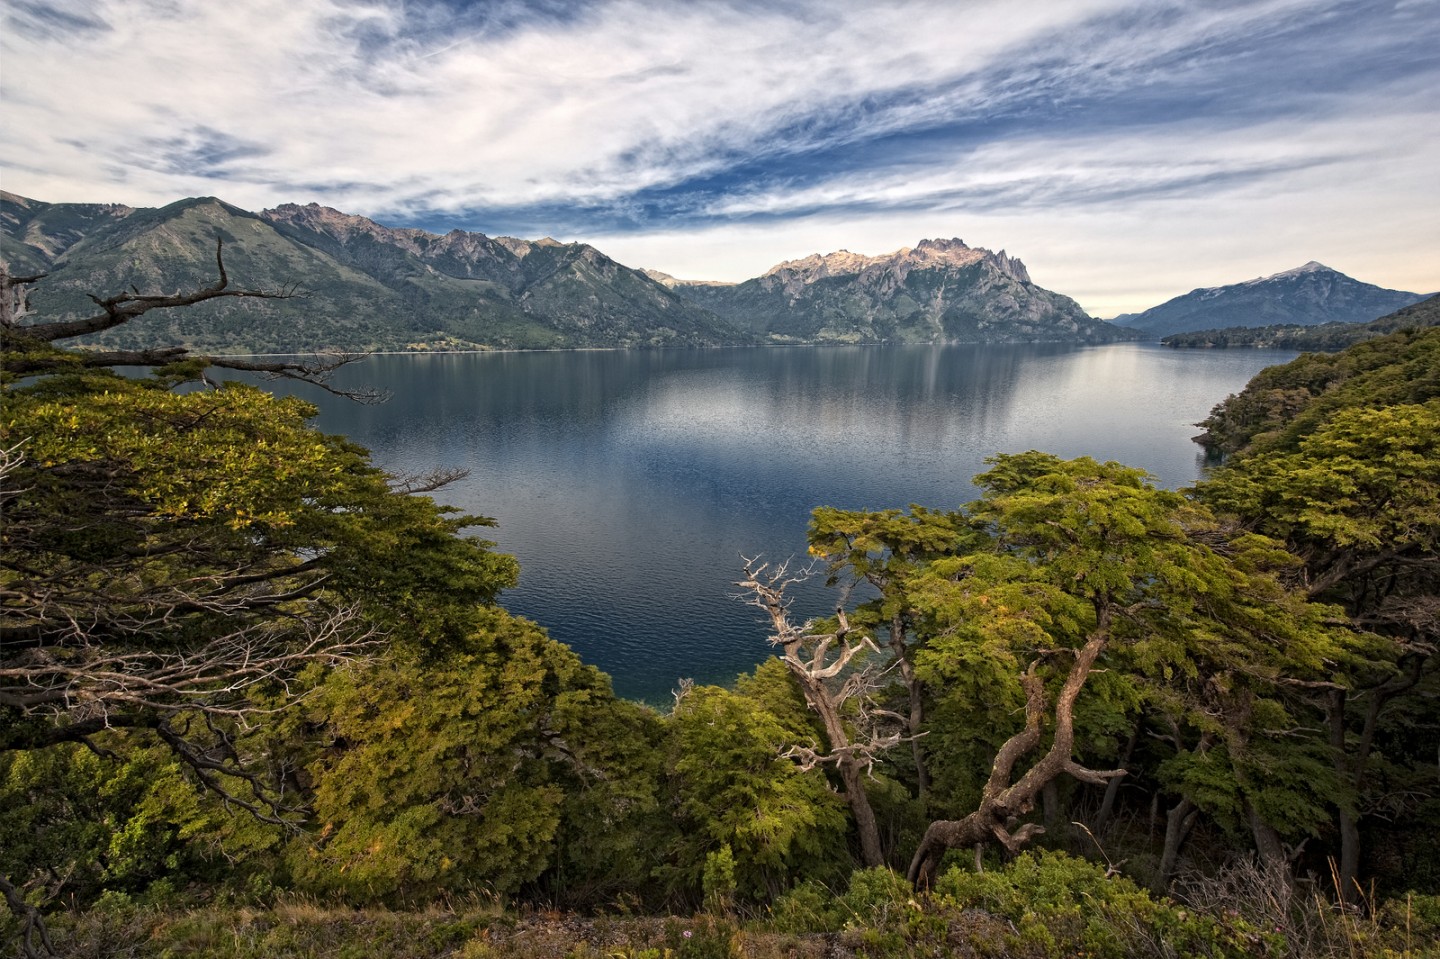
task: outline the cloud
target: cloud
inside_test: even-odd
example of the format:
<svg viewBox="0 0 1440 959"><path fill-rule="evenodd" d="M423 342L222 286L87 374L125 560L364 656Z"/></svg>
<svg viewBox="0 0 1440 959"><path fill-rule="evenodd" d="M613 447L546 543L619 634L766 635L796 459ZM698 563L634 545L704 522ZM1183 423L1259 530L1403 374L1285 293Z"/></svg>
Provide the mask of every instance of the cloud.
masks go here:
<svg viewBox="0 0 1440 959"><path fill-rule="evenodd" d="M1093 0L1027 5L991 1L872 3L850 0L676 4L651 0L469 2L430 0L100 0L43 4L22 0L4 7L0 153L7 188L43 199L158 203L209 192L248 208L312 199L389 223L563 237L714 250L712 275L733 275L776 236L811 237L821 223L830 242L784 252L787 257L844 245L877 253L899 224L1007 223L1002 236L1030 237L1024 217L1083 234L1135 219L1152 247L1181 251L1187 235L1159 236L1156 211L1191 224L1248 222L1238 211L1256 204L1277 210L1273 229L1288 232L1282 211L1305 201L1352 212L1317 235L1360 235L1372 220L1409 223L1416 205L1433 204L1440 138L1434 99L1440 24L1422 5L1364 0ZM1435 230L1401 230L1386 246L1437 261ZM719 252L720 237L749 237L755 245ZM1085 249L1077 234L1046 248Z"/></svg>

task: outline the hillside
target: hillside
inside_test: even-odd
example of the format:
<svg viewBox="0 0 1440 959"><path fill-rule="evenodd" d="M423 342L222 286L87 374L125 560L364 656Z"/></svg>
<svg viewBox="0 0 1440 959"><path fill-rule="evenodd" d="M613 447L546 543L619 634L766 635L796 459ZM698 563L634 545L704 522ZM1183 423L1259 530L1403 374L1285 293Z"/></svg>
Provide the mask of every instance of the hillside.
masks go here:
<svg viewBox="0 0 1440 959"><path fill-rule="evenodd" d="M1357 404L1356 396L1372 407L1427 403L1440 397L1440 326L1404 330L1364 342L1337 354L1308 353L1286 364L1268 367L1257 374L1243 390L1217 405L1200 425L1206 430L1194 439L1213 456L1227 456L1242 450L1292 449L1337 409Z"/></svg>
<svg viewBox="0 0 1440 959"><path fill-rule="evenodd" d="M1240 327L1259 327L1290 324L1308 327L1328 323L1366 323L1425 298L1420 294L1385 289L1353 279L1314 260L1296 269L1227 286L1197 289L1143 312L1115 318L1114 323L1156 336Z"/></svg>
<svg viewBox="0 0 1440 959"><path fill-rule="evenodd" d="M217 236L226 242L225 261L235 285L268 290L296 286L307 295L291 300L234 300L201 306L181 314L153 313L141 324L111 331L92 341L114 347L177 345L209 351L278 352L341 350L609 347L680 345L703 346L751 342L751 338L642 275L586 245L490 238L456 231L442 237L417 230L394 230L326 208L285 206L256 215L212 198L191 198L157 209L42 203L8 194L2 198L7 233L5 257L16 269L51 273L32 292L32 305L44 320L86 315L93 309L87 295L136 288L149 292L194 288L214 282L214 243Z"/></svg>
<svg viewBox="0 0 1440 959"><path fill-rule="evenodd" d="M1161 340L1164 345L1183 348L1217 348L1242 347L1293 349L1305 351L1336 352L1364 341L1405 329L1440 325L1440 296L1435 296L1368 323L1327 323L1316 326L1288 324L1259 327L1235 327L1169 335Z"/></svg>
<svg viewBox="0 0 1440 959"><path fill-rule="evenodd" d="M664 278L677 292L739 326L777 342L857 343L1009 342L1046 341L1105 342L1128 338L1125 331L1087 316L1073 300L1035 285L1019 259L968 246L959 239L922 240L917 246L874 257L843 251L783 262L760 277L737 284L694 283Z"/></svg>
<svg viewBox="0 0 1440 959"><path fill-rule="evenodd" d="M149 293L201 287L214 281L214 240L226 241L225 261L236 286L269 290L294 287L307 295L289 300L235 299L203 305L180 316L157 311L140 324L115 329L90 341L117 349L172 345L213 352L265 352L693 346L854 343L1111 342L1137 335L1087 316L1073 300L1035 285L1021 260L951 240L928 240L880 257L842 251L787 261L742 284L688 281L623 266L589 244L392 227L316 204L285 204L254 214L212 197L186 199L155 210L96 204L52 204L3 193L0 205L5 231L4 258L14 273L49 273L33 292L32 303L42 319L74 318L92 311L89 296L133 288Z"/></svg>

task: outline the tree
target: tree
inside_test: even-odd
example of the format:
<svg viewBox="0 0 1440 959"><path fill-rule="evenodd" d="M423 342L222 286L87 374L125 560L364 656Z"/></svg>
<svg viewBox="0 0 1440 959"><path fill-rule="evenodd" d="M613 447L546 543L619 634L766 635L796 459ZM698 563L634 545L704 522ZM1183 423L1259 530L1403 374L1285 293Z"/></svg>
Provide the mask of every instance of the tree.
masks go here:
<svg viewBox="0 0 1440 959"><path fill-rule="evenodd" d="M929 560L963 551L965 543L982 536L961 512L940 512L912 504L908 512L893 510L874 512L841 510L825 507L815 509L808 535L810 554L828 561L828 583L835 586L844 577L849 587L866 584L877 593L876 598L858 606L853 617L856 624L883 634L906 693L904 728L911 747L917 797L925 801L930 788L930 774L922 737L925 726L925 689L915 667L916 650L923 641L915 610L907 600L909 581Z"/></svg>
<svg viewBox="0 0 1440 959"><path fill-rule="evenodd" d="M669 858L681 886L699 888L709 857L724 859L728 848L737 893L750 900L769 901L806 874L832 880L843 874L845 822L843 800L832 791L819 769L804 769L781 754L798 739L813 735L812 726L791 709L779 716L754 696L715 687L700 686L684 689L668 722L667 774L673 814L680 827Z"/></svg>
<svg viewBox="0 0 1440 959"><path fill-rule="evenodd" d="M309 426L314 407L234 382L181 393L171 387L199 380L210 365L316 380L334 364L262 363L188 356L183 349L114 353L67 350L55 345L68 338L131 321L153 309L179 307L221 296L291 296L230 288L217 246L218 284L193 293L94 298L103 312L80 322L27 323L23 277L4 280L0 501L0 752L28 751L74 742L103 754L114 748L168 748L198 785L270 822L296 825L302 813L248 728L267 722L299 694L298 678L307 667L363 662L396 643L422 650L442 650L485 624L484 610L516 577L514 560L458 533L489 520L454 514L411 492L428 483L392 478L370 464L364 450ZM108 367L117 363L152 366L150 378L121 377ZM25 878L5 886L12 908L23 911ZM137 733L128 739L102 735L121 728Z"/></svg>
<svg viewBox="0 0 1440 959"><path fill-rule="evenodd" d="M812 620L801 625L791 622L786 590L804 577L791 576L784 565L772 569L755 561L746 562L745 578L737 584L750 594L750 603L765 612L771 629L770 639L823 729L825 747L793 742L786 754L808 769L822 763L835 765L860 841L862 860L867 867L885 866L886 859L875 814L868 797L864 780L879 753L899 743L904 736L895 728L897 717L867 701L878 685L881 671L873 662L856 669L848 668L868 651L879 652L873 640L865 634L852 632L843 599L837 608L835 628L827 631Z"/></svg>
<svg viewBox="0 0 1440 959"><path fill-rule="evenodd" d="M589 852L610 838L637 838L636 819L657 809L658 769L646 769L658 733L652 713L614 700L607 679L533 624L492 608L484 611L469 636L437 656L397 650L382 660L333 673L315 695L290 712L287 722L305 730L288 739L326 744L306 757L305 770L315 783L310 807L311 835L291 844L290 867L304 889L341 893L353 901L390 900L482 887L509 896L557 865L567 865L578 881L588 880L603 864L565 859L561 841Z"/></svg>
<svg viewBox="0 0 1440 959"><path fill-rule="evenodd" d="M924 543L924 547L870 554L876 539L842 538L845 559L865 575L884 563L880 617L898 613L913 635L904 645L930 701L925 714L944 718L947 729L929 723L928 749L935 756L963 747L964 739L993 744L973 807L964 817L932 821L913 856L908 876L919 885L929 884L945 850L996 841L1013 853L1045 829L1027 818L1047 786L1063 776L1101 786L1124 771L1091 769L1080 760L1081 697L1097 668L1104 668L1105 721L1119 730L1134 723L1124 715L1138 707L1148 671L1196 669L1201 653L1222 662L1271 616L1315 648L1329 648L1330 638L1300 598L1285 592L1274 576L1284 554L1276 544L1257 536L1234 540L1207 511L1175 492L1155 488L1143 472L1116 464L1032 452L994 457L991 469L976 478L983 495L959 514L874 515L868 528L885 529L896 542ZM1020 730L1008 724L1006 703L1024 714ZM850 530L868 529L851 516L844 521Z"/></svg>
<svg viewBox="0 0 1440 959"><path fill-rule="evenodd" d="M1344 681L1322 692L1334 771L1347 787L1336 805L1340 839L1339 894L1353 899L1361 856L1361 824L1368 812L1402 813L1395 800L1408 795L1410 812L1419 798L1440 792L1440 783L1424 772L1434 761L1416 728L1440 729L1433 710L1385 729L1405 699L1422 704L1438 682L1436 649L1440 644L1440 446L1440 387L1434 364L1440 353L1440 330L1396 334L1349 350L1324 365L1326 390L1316 392L1263 433L1243 433L1228 444L1235 456L1197 491L1208 504L1253 529L1284 541L1302 561L1300 584L1312 598L1340 605L1357 629L1368 631L1375 639L1336 665ZM1288 383L1316 363L1297 362L1271 372L1270 380ZM1230 407L1245 405L1244 394L1211 416L1222 425Z"/></svg>

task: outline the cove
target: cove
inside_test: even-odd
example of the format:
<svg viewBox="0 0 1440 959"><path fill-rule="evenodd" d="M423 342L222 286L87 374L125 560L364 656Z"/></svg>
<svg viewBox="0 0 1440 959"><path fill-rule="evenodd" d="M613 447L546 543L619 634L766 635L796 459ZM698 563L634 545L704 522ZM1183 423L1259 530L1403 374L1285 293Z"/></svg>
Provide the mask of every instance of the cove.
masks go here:
<svg viewBox="0 0 1440 959"><path fill-rule="evenodd" d="M501 600L510 610L534 620L612 677L619 695L664 704L682 676L704 683L728 683L770 653L757 613L735 597L742 555L804 563L808 513L817 505L871 510L909 505L952 508L975 497L971 480L992 453L1040 449L1066 457L1085 455L1141 467L1171 488L1192 483L1202 470L1194 424L1263 367L1294 358L1289 350L1176 351L1148 343L1088 347L1057 345L847 347L396 355L372 356L336 372L336 385L389 390L388 403L361 406L298 384L278 386L320 405L318 426L370 448L378 465L402 474L449 466L467 469L470 476L437 494L439 500L498 520L498 528L478 531L521 561L521 583ZM818 582L796 595L799 614L821 614L834 599Z"/></svg>

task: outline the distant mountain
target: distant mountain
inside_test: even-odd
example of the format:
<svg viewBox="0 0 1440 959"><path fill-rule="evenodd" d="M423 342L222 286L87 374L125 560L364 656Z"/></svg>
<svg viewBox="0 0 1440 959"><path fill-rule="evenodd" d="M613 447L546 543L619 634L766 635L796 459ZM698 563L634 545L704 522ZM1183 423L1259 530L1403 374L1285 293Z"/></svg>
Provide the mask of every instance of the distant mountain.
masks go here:
<svg viewBox="0 0 1440 959"><path fill-rule="evenodd" d="M1309 327L1291 324L1256 327L1238 327L1173 334L1162 339L1163 345L1182 348L1214 348L1249 347L1292 349L1311 352L1337 352L1355 344L1403 330L1440 326L1440 296L1434 296L1368 323L1326 323Z"/></svg>
<svg viewBox="0 0 1440 959"><path fill-rule="evenodd" d="M1362 324L1424 299L1424 295L1385 289L1361 282L1312 260L1300 268L1228 286L1198 289L1138 314L1119 316L1111 322L1157 336L1234 327L1256 327L1285 324L1310 326L1333 322Z"/></svg>
<svg viewBox="0 0 1440 959"><path fill-rule="evenodd" d="M449 323L449 332L486 345L561 347L588 346L707 346L753 342L753 338L692 304L639 271L623 266L587 244L564 244L549 238L533 241L454 230L442 236L415 229L386 228L370 220L317 205L286 204L259 215L283 234L379 281L403 300L410 312Z"/></svg>
<svg viewBox="0 0 1440 959"><path fill-rule="evenodd" d="M214 241L225 239L225 262L235 285L269 290L294 284L310 295L292 300L224 300L174 312L155 311L137 323L106 332L93 341L114 347L180 345L216 352L288 352L322 350L619 347L750 343L755 339L588 245L498 238L456 231L442 236L418 230L392 229L324 207L287 205L255 215L213 198L191 198L157 209L46 203L0 193L5 236L4 258L14 272L51 272L32 292L31 302L42 320L92 313L88 293L108 294L135 287L149 293L202 286L215 280Z"/></svg>
<svg viewBox="0 0 1440 959"><path fill-rule="evenodd" d="M0 192L4 261L13 273L49 273L31 292L37 322L92 314L90 297L123 291L170 292L209 285L215 280L214 242L224 239L226 265L235 286L271 290L293 286L308 294L291 300L226 299L179 311L153 311L141 321L98 334L90 342L116 348L174 345L210 352L278 352L516 348L703 346L775 343L1106 342L1135 335L1087 316L1071 299L1035 286L1020 260L950 240L922 240L917 246L876 258L843 251L788 261L745 283L688 281L623 266L588 244L394 228L315 204L286 204L254 214L212 197L192 198L151 210L100 204L50 204Z"/></svg>
<svg viewBox="0 0 1440 959"><path fill-rule="evenodd" d="M774 342L838 343L1022 342L1035 341L1104 342L1133 337L1123 330L1087 316L1073 300L1034 285L1023 263L1006 255L969 247L959 239L934 239L875 258L845 251L782 262L760 277L736 284L696 283L659 275L660 280L687 298L739 326Z"/></svg>

